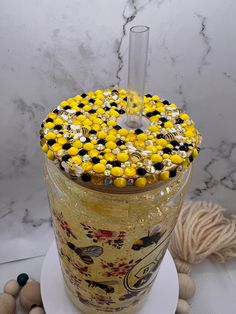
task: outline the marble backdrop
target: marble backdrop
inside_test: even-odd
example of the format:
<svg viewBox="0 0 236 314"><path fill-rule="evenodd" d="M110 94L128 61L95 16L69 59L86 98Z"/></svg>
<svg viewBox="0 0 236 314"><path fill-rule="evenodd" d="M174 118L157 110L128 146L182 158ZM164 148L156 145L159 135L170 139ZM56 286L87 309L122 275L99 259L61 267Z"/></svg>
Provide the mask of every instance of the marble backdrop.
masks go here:
<svg viewBox="0 0 236 314"><path fill-rule="evenodd" d="M213 200L228 208L231 212L235 212L236 168L236 130L235 123L236 105L236 69L235 18L236 2L232 0L177 0L121 0L117 1L101 0L43 0L39 1L19 0L0 0L0 92L1 97L0 136L1 149L0 154L0 234L4 244L0 244L0 262L13 259L43 254L47 248L52 238L48 207L42 176L42 168L38 134L41 119L61 100L75 94L91 89L104 88L116 84L126 88L127 78L128 36L130 27L136 24L145 24L151 27L146 92L156 93L180 105L191 114L203 135L203 147L200 157L195 165L193 182L189 198Z"/></svg>

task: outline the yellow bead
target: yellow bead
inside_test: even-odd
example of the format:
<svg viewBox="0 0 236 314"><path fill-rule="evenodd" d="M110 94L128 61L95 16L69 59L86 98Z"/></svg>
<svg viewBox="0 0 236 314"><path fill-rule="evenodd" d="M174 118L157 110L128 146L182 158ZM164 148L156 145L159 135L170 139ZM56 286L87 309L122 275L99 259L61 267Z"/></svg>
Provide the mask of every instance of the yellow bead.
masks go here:
<svg viewBox="0 0 236 314"><path fill-rule="evenodd" d="M56 152L62 149L62 145L58 143L56 143L52 145L51 148L54 152Z"/></svg>
<svg viewBox="0 0 236 314"><path fill-rule="evenodd" d="M48 132L45 136L44 134L44 138L48 140L51 139L55 139L56 138L56 134L52 132Z"/></svg>
<svg viewBox="0 0 236 314"><path fill-rule="evenodd" d="M143 148L145 145L146 144L142 141L135 141L134 144L136 148Z"/></svg>
<svg viewBox="0 0 236 314"><path fill-rule="evenodd" d="M158 107L158 111L161 112L165 112L165 108L163 107Z"/></svg>
<svg viewBox="0 0 236 314"><path fill-rule="evenodd" d="M149 127L149 131L152 132L158 132L159 129L158 126L152 125Z"/></svg>
<svg viewBox="0 0 236 314"><path fill-rule="evenodd" d="M97 103L95 103L101 106L101 103L97 101L103 99L104 97L104 95L102 94L98 94L97 93L96 98ZM102 103L103 103L103 102L102 101Z"/></svg>
<svg viewBox="0 0 236 314"><path fill-rule="evenodd" d="M199 154L197 149L194 149L193 152L192 156L195 158L199 155L197 154Z"/></svg>
<svg viewBox="0 0 236 314"><path fill-rule="evenodd" d="M180 118L183 120L189 120L190 118L191 117L187 114L184 113L180 115Z"/></svg>
<svg viewBox="0 0 236 314"><path fill-rule="evenodd" d="M95 105L100 106L102 106L103 103L104 102L99 99L96 99L95 104ZM103 99L103 96L102 97Z"/></svg>
<svg viewBox="0 0 236 314"><path fill-rule="evenodd" d="M99 124L93 124L92 129L96 131L99 131L101 128Z"/></svg>
<svg viewBox="0 0 236 314"><path fill-rule="evenodd" d="M132 177L136 175L136 169L132 167L129 167L125 168L125 175L129 177Z"/></svg>
<svg viewBox="0 0 236 314"><path fill-rule="evenodd" d="M176 104L171 104L167 107L173 108L177 108Z"/></svg>
<svg viewBox="0 0 236 314"><path fill-rule="evenodd" d="M181 164L183 162L183 158L181 156L177 155L172 155L170 158L171 162L177 164Z"/></svg>
<svg viewBox="0 0 236 314"><path fill-rule="evenodd" d="M127 135L126 140L128 142L134 142L136 138L136 134L133 134L131 133Z"/></svg>
<svg viewBox="0 0 236 314"><path fill-rule="evenodd" d="M117 159L122 162L124 162L128 160L129 158L128 154L124 153L120 153L118 154L117 155Z"/></svg>
<svg viewBox="0 0 236 314"><path fill-rule="evenodd" d="M71 106L71 103L75 100L72 98L68 98L67 101Z"/></svg>
<svg viewBox="0 0 236 314"><path fill-rule="evenodd" d="M60 105L62 108L68 105L68 102L66 101L62 101L60 104Z"/></svg>
<svg viewBox="0 0 236 314"><path fill-rule="evenodd" d="M140 187L145 187L147 183L147 179L145 178L138 178L135 182L135 186Z"/></svg>
<svg viewBox="0 0 236 314"><path fill-rule="evenodd" d="M60 144L65 145L63 144L67 143L67 139L63 137L61 137L57 139L57 142Z"/></svg>
<svg viewBox="0 0 236 314"><path fill-rule="evenodd" d="M106 141L116 141L116 136L112 135L109 135L106 137Z"/></svg>
<svg viewBox="0 0 236 314"><path fill-rule="evenodd" d="M98 114L104 114L105 112L105 110L101 108L98 108L96 112Z"/></svg>
<svg viewBox="0 0 236 314"><path fill-rule="evenodd" d="M100 131L97 133L97 137L101 139L102 139L106 138L107 134L107 133L103 131Z"/></svg>
<svg viewBox="0 0 236 314"><path fill-rule="evenodd" d="M83 108L84 111L87 112L91 110L91 106L89 105L85 105Z"/></svg>
<svg viewBox="0 0 236 314"><path fill-rule="evenodd" d="M151 145L147 145L145 149L146 150L150 151L154 153L158 151L157 150L156 146Z"/></svg>
<svg viewBox="0 0 236 314"><path fill-rule="evenodd" d="M47 144L44 144L42 147L43 152L46 153L48 152L48 148Z"/></svg>
<svg viewBox="0 0 236 314"><path fill-rule="evenodd" d="M170 155L165 153L164 155L163 153L163 159L169 159L170 157Z"/></svg>
<svg viewBox="0 0 236 314"><path fill-rule="evenodd" d="M122 188L126 186L127 184L127 182L125 178L116 178L113 183L114 183L115 186L119 188Z"/></svg>
<svg viewBox="0 0 236 314"><path fill-rule="evenodd" d="M104 164L100 163L98 163L94 165L93 168L94 172L99 173L103 173L104 172L106 168Z"/></svg>
<svg viewBox="0 0 236 314"><path fill-rule="evenodd" d="M109 125L107 126L115 126L117 124L116 121L112 120L109 120L107 124Z"/></svg>
<svg viewBox="0 0 236 314"><path fill-rule="evenodd" d="M116 110L112 109L111 110L110 109L108 113L110 114L110 116L118 117L120 115Z"/></svg>
<svg viewBox="0 0 236 314"><path fill-rule="evenodd" d="M164 123L165 128L172 128L173 127L173 123L170 121L168 121Z"/></svg>
<svg viewBox="0 0 236 314"><path fill-rule="evenodd" d="M124 145L121 145L120 148L122 150L124 150L128 148Z"/></svg>
<svg viewBox="0 0 236 314"><path fill-rule="evenodd" d="M190 163L187 159L186 161L184 161L182 165L184 169L188 168L188 167Z"/></svg>
<svg viewBox="0 0 236 314"><path fill-rule="evenodd" d="M89 126L93 124L91 120L90 119L86 119L83 121L83 125L87 126L88 125Z"/></svg>
<svg viewBox="0 0 236 314"><path fill-rule="evenodd" d="M51 129L54 128L55 124L51 122L47 122L45 125L45 128Z"/></svg>
<svg viewBox="0 0 236 314"><path fill-rule="evenodd" d="M111 151L111 149L107 148L105 148L104 151L104 153L110 153Z"/></svg>
<svg viewBox="0 0 236 314"><path fill-rule="evenodd" d="M58 138L61 138L62 136L63 135L59 133L55 136Z"/></svg>
<svg viewBox="0 0 236 314"><path fill-rule="evenodd" d="M79 149L75 147L71 147L71 148L67 150L68 154L73 156L78 154L79 150Z"/></svg>
<svg viewBox="0 0 236 314"><path fill-rule="evenodd" d="M159 151L163 149L164 148L160 145L157 145L156 147L158 152Z"/></svg>
<svg viewBox="0 0 236 314"><path fill-rule="evenodd" d="M57 114L53 112L52 112L47 115L47 116L52 119L55 119L57 116Z"/></svg>
<svg viewBox="0 0 236 314"><path fill-rule="evenodd" d="M157 101L161 99L160 98L158 95L154 95L152 98L152 99Z"/></svg>
<svg viewBox="0 0 236 314"><path fill-rule="evenodd" d="M122 136L126 136L128 134L128 130L123 128L119 130L118 129L118 134L120 134Z"/></svg>
<svg viewBox="0 0 236 314"><path fill-rule="evenodd" d="M85 143L83 147L84 147L85 150L89 151L94 149L94 145L90 142L86 143Z"/></svg>
<svg viewBox="0 0 236 314"><path fill-rule="evenodd" d="M104 157L107 161L114 161L115 159L115 155L112 153L106 153L105 152Z"/></svg>
<svg viewBox="0 0 236 314"><path fill-rule="evenodd" d="M82 167L84 170L85 171L90 171L92 169L93 165L91 162L87 161L87 162L82 163Z"/></svg>
<svg viewBox="0 0 236 314"><path fill-rule="evenodd" d="M161 173L160 176L160 180L164 180L164 181L169 179L169 171L165 171Z"/></svg>
<svg viewBox="0 0 236 314"><path fill-rule="evenodd" d="M75 98L75 100L80 101L82 99L81 95L77 95L73 98Z"/></svg>
<svg viewBox="0 0 236 314"><path fill-rule="evenodd" d="M111 169L111 174L116 177L119 177L123 175L124 171L121 167L115 167Z"/></svg>
<svg viewBox="0 0 236 314"><path fill-rule="evenodd" d="M82 163L82 159L78 156L74 156L73 155L72 160L78 164L79 165Z"/></svg>
<svg viewBox="0 0 236 314"><path fill-rule="evenodd" d="M102 119L98 118L95 118L93 122L96 124L102 124L103 120L102 122Z"/></svg>
<svg viewBox="0 0 236 314"><path fill-rule="evenodd" d="M79 115L77 119L77 120L81 122L85 120L87 118L83 115Z"/></svg>
<svg viewBox="0 0 236 314"><path fill-rule="evenodd" d="M113 135L116 136L117 132L115 129L110 129L108 132L109 135Z"/></svg>
<svg viewBox="0 0 236 314"><path fill-rule="evenodd" d="M167 144L166 148L167 147L171 149L173 148L173 145L171 144Z"/></svg>
<svg viewBox="0 0 236 314"><path fill-rule="evenodd" d="M143 133L137 135L137 139L140 141L146 141L147 139L147 135Z"/></svg>
<svg viewBox="0 0 236 314"><path fill-rule="evenodd" d="M166 140L161 138L162 139L159 139L156 141L157 145L166 146L168 143Z"/></svg>
<svg viewBox="0 0 236 314"><path fill-rule="evenodd" d="M191 131L186 131L185 134L185 136L190 138L194 138L194 133Z"/></svg>
<svg viewBox="0 0 236 314"><path fill-rule="evenodd" d="M48 149L47 155L48 159L53 160L54 160L55 156L54 158L54 154L53 151L49 150Z"/></svg>
<svg viewBox="0 0 236 314"><path fill-rule="evenodd" d="M75 106L76 108L78 104L76 103L78 102L73 101L70 103L70 105L74 110Z"/></svg>
<svg viewBox="0 0 236 314"><path fill-rule="evenodd" d="M101 163L105 165L106 163L107 165L107 161L105 159L101 159L100 162Z"/></svg>
<svg viewBox="0 0 236 314"><path fill-rule="evenodd" d="M117 146L114 142L110 141L105 144L106 148L113 149L117 147L115 146Z"/></svg>
<svg viewBox="0 0 236 314"><path fill-rule="evenodd" d="M153 154L151 157L152 162L156 163L161 162L162 162L163 159L161 155L157 154Z"/></svg>
<svg viewBox="0 0 236 314"><path fill-rule="evenodd" d="M73 142L72 145L72 146L76 148L80 148L84 145L79 141L81 140L77 140Z"/></svg>
<svg viewBox="0 0 236 314"><path fill-rule="evenodd" d="M96 157L99 155L99 151L98 151L95 149L92 150L88 152L88 153L91 158Z"/></svg>
<svg viewBox="0 0 236 314"><path fill-rule="evenodd" d="M120 89L119 92L119 94L125 96L127 92L126 91L125 89Z"/></svg>

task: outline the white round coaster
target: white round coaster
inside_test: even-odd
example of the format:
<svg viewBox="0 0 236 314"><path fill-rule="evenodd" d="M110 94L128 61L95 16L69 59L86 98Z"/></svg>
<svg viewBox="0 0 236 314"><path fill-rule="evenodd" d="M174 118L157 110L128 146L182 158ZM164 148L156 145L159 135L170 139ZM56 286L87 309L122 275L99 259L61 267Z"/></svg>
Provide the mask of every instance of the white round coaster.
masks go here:
<svg viewBox="0 0 236 314"><path fill-rule="evenodd" d="M75 308L75 307L68 297L64 287L64 283L61 270L56 245L55 241L48 251L43 264L41 275L41 291L44 307L47 314L63 314L67 313L74 314L82 314L82 312ZM176 309L178 298L179 289L177 273L174 262L168 250L163 260L158 274L158 278L154 283L146 303L138 314L174 314Z"/></svg>

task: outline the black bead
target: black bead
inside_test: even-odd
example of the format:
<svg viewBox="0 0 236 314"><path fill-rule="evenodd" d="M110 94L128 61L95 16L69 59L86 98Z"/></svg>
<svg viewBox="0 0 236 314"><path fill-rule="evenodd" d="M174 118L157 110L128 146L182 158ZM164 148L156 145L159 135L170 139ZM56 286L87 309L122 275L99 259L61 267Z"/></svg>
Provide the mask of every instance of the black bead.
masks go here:
<svg viewBox="0 0 236 314"><path fill-rule="evenodd" d="M72 109L70 108L72 107L68 105L64 107L64 110Z"/></svg>
<svg viewBox="0 0 236 314"><path fill-rule="evenodd" d="M53 122L53 119L49 118L48 119L47 117L46 122Z"/></svg>
<svg viewBox="0 0 236 314"><path fill-rule="evenodd" d="M91 130L90 129L89 134L95 134L98 133L94 130Z"/></svg>
<svg viewBox="0 0 236 314"><path fill-rule="evenodd" d="M109 104L112 106L117 107L117 103L113 102Z"/></svg>
<svg viewBox="0 0 236 314"><path fill-rule="evenodd" d="M177 167L176 169L169 171L169 177L175 177L177 173Z"/></svg>
<svg viewBox="0 0 236 314"><path fill-rule="evenodd" d="M122 140L119 140L115 143L119 146L124 145L126 143Z"/></svg>
<svg viewBox="0 0 236 314"><path fill-rule="evenodd" d="M168 121L165 117L161 117L159 120L164 123Z"/></svg>
<svg viewBox="0 0 236 314"><path fill-rule="evenodd" d="M97 142L97 144L100 144L105 145L106 141L103 139L99 139Z"/></svg>
<svg viewBox="0 0 236 314"><path fill-rule="evenodd" d="M57 142L53 139L49 139L47 142L48 145L51 146Z"/></svg>
<svg viewBox="0 0 236 314"><path fill-rule="evenodd" d="M193 160L193 156L191 155L190 154L189 158L190 164Z"/></svg>
<svg viewBox="0 0 236 314"><path fill-rule="evenodd" d="M152 98L152 96L153 95L149 94L144 95L148 98Z"/></svg>
<svg viewBox="0 0 236 314"><path fill-rule="evenodd" d="M53 112L54 113L58 114L59 112L59 110L58 109L54 109Z"/></svg>
<svg viewBox="0 0 236 314"><path fill-rule="evenodd" d="M121 166L121 162L117 160L116 160L112 162L112 165L115 167L120 167Z"/></svg>
<svg viewBox="0 0 236 314"><path fill-rule="evenodd" d="M91 113L89 114L96 113L96 110L94 109L92 109L87 112Z"/></svg>
<svg viewBox="0 0 236 314"><path fill-rule="evenodd" d="M96 164L100 162L100 159L97 157L93 157L92 160L93 163Z"/></svg>
<svg viewBox="0 0 236 314"><path fill-rule="evenodd" d="M169 143L175 147L180 145L179 144L179 143L175 140L174 140Z"/></svg>
<svg viewBox="0 0 236 314"><path fill-rule="evenodd" d="M61 162L60 165L60 169L63 171L65 171L64 167L61 165Z"/></svg>
<svg viewBox="0 0 236 314"><path fill-rule="evenodd" d="M166 148L163 148L163 153L168 154L170 154L172 150L168 147L164 147Z"/></svg>
<svg viewBox="0 0 236 314"><path fill-rule="evenodd" d="M69 155L65 155L62 157L62 161L66 162L72 157Z"/></svg>
<svg viewBox="0 0 236 314"><path fill-rule="evenodd" d="M87 182L89 182L91 179L90 175L85 173L84 172L81 176L82 181Z"/></svg>
<svg viewBox="0 0 236 314"><path fill-rule="evenodd" d="M43 139L44 137L44 135L42 134L40 134L40 139Z"/></svg>
<svg viewBox="0 0 236 314"><path fill-rule="evenodd" d="M163 104L168 105L170 104L169 101L165 100L164 99Z"/></svg>
<svg viewBox="0 0 236 314"><path fill-rule="evenodd" d="M188 152L189 150L189 148L187 144L186 143L182 146L180 146L179 150L182 151Z"/></svg>
<svg viewBox="0 0 236 314"><path fill-rule="evenodd" d="M84 104L82 103L81 104L80 103L78 107L80 108L83 108L84 106Z"/></svg>
<svg viewBox="0 0 236 314"><path fill-rule="evenodd" d="M84 93L82 94L81 95L82 99L83 98L87 97L87 95L88 94Z"/></svg>
<svg viewBox="0 0 236 314"><path fill-rule="evenodd" d="M159 162L154 164L154 168L157 170L162 170L164 167L163 163Z"/></svg>
<svg viewBox="0 0 236 314"><path fill-rule="evenodd" d="M153 113L151 112L149 112L145 115L148 117L152 117L153 115Z"/></svg>
<svg viewBox="0 0 236 314"><path fill-rule="evenodd" d="M77 113L76 111L76 116L78 116L82 114L79 110Z"/></svg>
<svg viewBox="0 0 236 314"><path fill-rule="evenodd" d="M65 150L67 150L71 148L71 144L67 143L66 143L61 147Z"/></svg>
<svg viewBox="0 0 236 314"><path fill-rule="evenodd" d="M25 285L27 282L29 278L29 276L25 273L20 273L22 274L18 275L17 280L18 284L22 287L25 286Z"/></svg>
<svg viewBox="0 0 236 314"><path fill-rule="evenodd" d="M105 111L109 111L111 109L109 107L105 107L104 109Z"/></svg>
<svg viewBox="0 0 236 314"><path fill-rule="evenodd" d="M62 125L55 125L54 129L57 130L61 130L63 128Z"/></svg>
<svg viewBox="0 0 236 314"><path fill-rule="evenodd" d="M164 127L165 126L164 123L161 123L161 127Z"/></svg>
<svg viewBox="0 0 236 314"><path fill-rule="evenodd" d="M126 112L122 109L121 108L118 112L121 114L124 114Z"/></svg>
<svg viewBox="0 0 236 314"><path fill-rule="evenodd" d="M152 113L153 116L158 115L160 115L160 112L158 110L154 110Z"/></svg>
<svg viewBox="0 0 236 314"><path fill-rule="evenodd" d="M114 127L115 130L120 130L121 128L121 126L117 125L115 126Z"/></svg>
<svg viewBox="0 0 236 314"><path fill-rule="evenodd" d="M86 155L87 154L87 150L83 149L82 148L79 152L79 155L82 156Z"/></svg>
<svg viewBox="0 0 236 314"><path fill-rule="evenodd" d="M122 99L125 101L127 101L127 97L126 97Z"/></svg>
<svg viewBox="0 0 236 314"><path fill-rule="evenodd" d="M42 123L41 126L42 129L44 127L44 123Z"/></svg>
<svg viewBox="0 0 236 314"><path fill-rule="evenodd" d="M142 133L144 132L140 129L136 129L135 131L135 135L136 133L137 135Z"/></svg>
<svg viewBox="0 0 236 314"><path fill-rule="evenodd" d="M88 142L86 143L91 142L90 138L86 137L86 141L84 142Z"/></svg>
<svg viewBox="0 0 236 314"><path fill-rule="evenodd" d="M160 139L164 138L164 135L163 134L159 134L156 136L159 140Z"/></svg>
<svg viewBox="0 0 236 314"><path fill-rule="evenodd" d="M177 124L181 124L185 121L180 118L177 118L175 123Z"/></svg>
<svg viewBox="0 0 236 314"><path fill-rule="evenodd" d="M117 93L119 92L115 89L113 89L112 91L113 93Z"/></svg>
<svg viewBox="0 0 236 314"><path fill-rule="evenodd" d="M90 103L94 103L95 101L96 100L92 98L90 99L89 100Z"/></svg>
<svg viewBox="0 0 236 314"><path fill-rule="evenodd" d="M143 168L138 168L137 170L137 174L141 176L143 176L148 172Z"/></svg>
<svg viewBox="0 0 236 314"><path fill-rule="evenodd" d="M32 309L36 307L38 307L38 305L37 304L33 304L31 307L31 309Z"/></svg>

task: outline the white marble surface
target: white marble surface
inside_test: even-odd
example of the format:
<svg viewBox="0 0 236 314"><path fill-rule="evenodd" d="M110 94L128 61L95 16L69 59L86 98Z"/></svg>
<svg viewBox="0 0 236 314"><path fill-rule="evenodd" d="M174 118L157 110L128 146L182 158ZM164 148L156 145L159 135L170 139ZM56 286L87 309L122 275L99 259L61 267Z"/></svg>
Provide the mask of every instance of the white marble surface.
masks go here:
<svg viewBox="0 0 236 314"><path fill-rule="evenodd" d="M78 0L43 0L39 1L19 0L0 0L0 85L1 103L0 126L0 233L1 237L0 250L0 263L21 258L44 254L52 238L47 200L42 177L41 155L39 146L38 133L42 117L62 99L89 89L102 88L116 84L125 87L127 75L128 29L135 24L145 24L151 27L147 82L146 92L156 93L182 106L192 115L204 137L202 153L196 163L193 183L189 197L214 200L235 213L236 167L236 129L235 125L236 73L235 16L236 4L235 0L195 0L121 0L117 1L101 0L82 1Z"/></svg>

